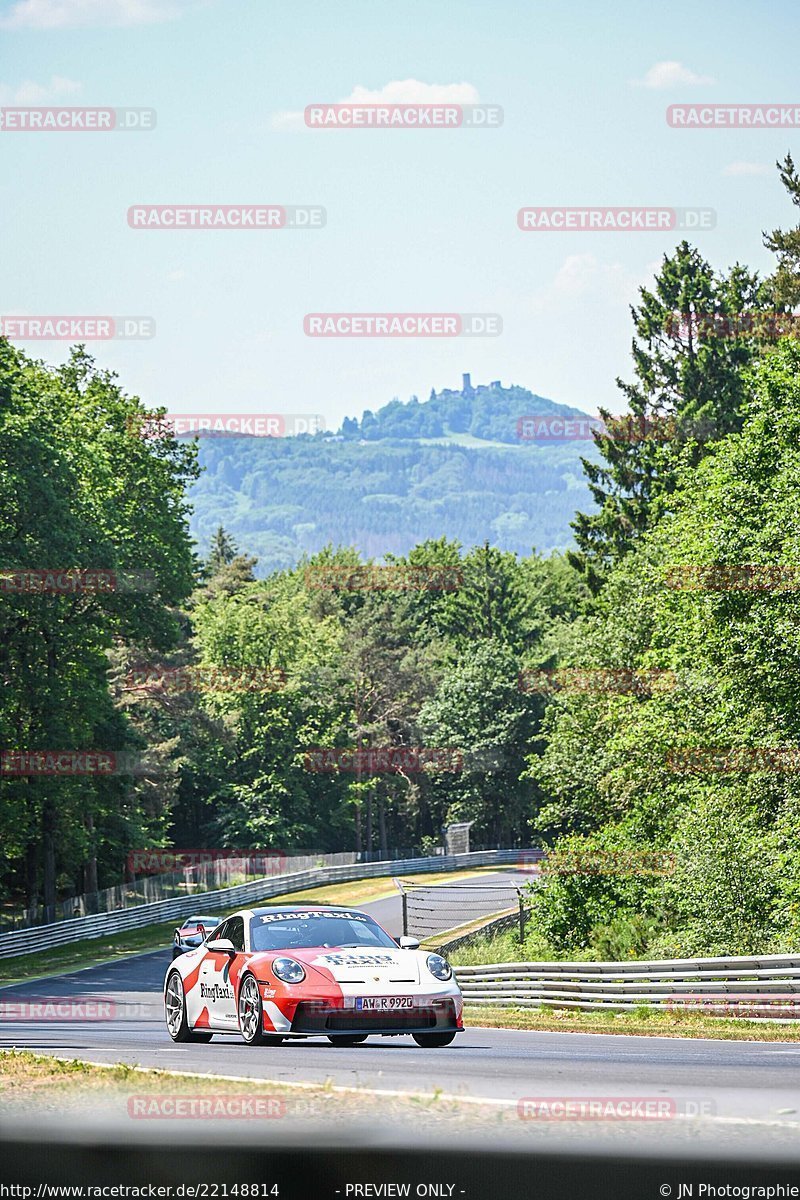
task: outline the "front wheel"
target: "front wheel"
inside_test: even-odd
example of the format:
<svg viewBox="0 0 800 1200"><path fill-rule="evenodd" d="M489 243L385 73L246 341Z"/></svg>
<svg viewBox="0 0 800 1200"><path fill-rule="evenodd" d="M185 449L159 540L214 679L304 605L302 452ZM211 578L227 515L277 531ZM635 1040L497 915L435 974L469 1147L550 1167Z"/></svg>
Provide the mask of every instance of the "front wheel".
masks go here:
<svg viewBox="0 0 800 1200"><path fill-rule="evenodd" d="M453 1041L456 1035L454 1031L449 1032L414 1034L412 1035L414 1039L421 1048L435 1048L447 1046Z"/></svg>
<svg viewBox="0 0 800 1200"><path fill-rule="evenodd" d="M246 1044L251 1046L272 1044L277 1045L282 1044L284 1038L280 1035L268 1034L263 1031L263 1007L256 980L252 975L247 975L242 982L239 997L239 1023L242 1036Z"/></svg>
<svg viewBox="0 0 800 1200"><path fill-rule="evenodd" d="M191 1030L188 1024L184 991L181 976L177 971L173 971L168 978L165 995L165 1015L168 1032L173 1041L179 1043L191 1042L206 1043L210 1042L213 1034L209 1032Z"/></svg>
<svg viewBox="0 0 800 1200"><path fill-rule="evenodd" d="M328 1035L328 1039L333 1045L344 1046L353 1046L364 1042L367 1038L368 1034L358 1034L356 1035L342 1035L338 1036Z"/></svg>

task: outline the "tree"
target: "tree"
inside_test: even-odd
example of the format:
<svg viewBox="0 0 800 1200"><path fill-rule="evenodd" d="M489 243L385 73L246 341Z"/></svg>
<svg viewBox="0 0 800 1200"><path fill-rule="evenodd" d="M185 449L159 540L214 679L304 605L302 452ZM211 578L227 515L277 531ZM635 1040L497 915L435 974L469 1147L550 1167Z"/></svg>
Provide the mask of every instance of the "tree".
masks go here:
<svg viewBox="0 0 800 1200"><path fill-rule="evenodd" d="M515 555L492 547L488 541L461 557L459 544L444 539L429 541L415 548L408 556L410 566L431 572L433 578L440 570L443 586L432 589L421 588L412 605L420 621L456 646L462 647L484 638L507 642L519 650L536 636L536 624L532 616L530 600L525 588L523 572Z"/></svg>
<svg viewBox="0 0 800 1200"><path fill-rule="evenodd" d="M238 553L238 549L234 540L225 530L223 526L219 525L211 540L209 555L206 560L206 570L209 575L216 574L222 567L231 563Z"/></svg>
<svg viewBox="0 0 800 1200"><path fill-rule="evenodd" d="M234 594L199 599L194 614L198 666L217 669L233 682L212 689L200 700L206 714L225 728L225 741L209 742L192 765L206 786L207 829L215 844L271 848L341 849L348 832L345 785L334 776L309 770L308 753L316 747L339 744L344 736L346 706L335 682L340 652L340 628L335 614L322 615L314 607L314 595L303 591L303 568L245 586ZM238 686L236 680L253 672L254 686ZM180 809L181 820L189 814Z"/></svg>
<svg viewBox="0 0 800 1200"><path fill-rule="evenodd" d="M738 263L725 275L718 275L699 253L684 240L670 258L666 254L652 290L640 288L641 304L631 308L635 331L632 347L635 382L616 381L628 404L629 415L614 419L606 409L600 412L606 427L592 435L603 462L582 461L598 511L590 514L578 513L572 525L579 551L569 554L571 563L584 573L591 591L598 592L610 567L625 555L663 509L675 487L677 468L683 457L696 464L715 440L740 427L744 396L743 371L762 347L761 339L746 331L729 332L724 318L768 307L770 290Z"/></svg>
<svg viewBox="0 0 800 1200"><path fill-rule="evenodd" d="M663 685L641 693L610 688L558 693L549 703L543 732L548 744L543 755L530 760L531 775L548 798L537 819L538 828L559 847L565 838L580 836L590 845L633 845L673 853L676 870L659 880L609 885L607 880L562 882L542 890L539 915L564 949L573 933L578 945L595 944L592 922L608 923L621 903L658 917L663 929L647 947L650 955L777 952L794 944L800 931L800 855L796 838L800 800L796 747L800 741L800 641L796 617L800 554L796 533L797 498L800 493L800 350L795 339L783 338L754 365L747 380L742 429L723 438L696 466L687 461L678 471L671 508L613 568L584 629L581 665L661 673Z"/></svg>
<svg viewBox="0 0 800 1200"><path fill-rule="evenodd" d="M0 338L0 563L7 569L104 572L102 585L77 585L70 591L4 591L0 613L0 732L3 746L20 750L128 750L136 744L113 709L107 681L107 652L114 643L165 649L179 636L173 608L192 587L193 569L184 487L196 475L195 452L170 436L148 440L136 432L146 415L138 400L121 391L113 374L98 371L81 346L73 351L66 365L53 371L31 361ZM118 831L130 781L117 773L84 778L22 775L2 780L1 830L25 862L24 885L30 902L41 892L47 910L52 913L59 876L96 879L96 860L103 860L112 827ZM131 831L149 818L142 810L128 807L126 821ZM115 848L118 862L128 847L118 844Z"/></svg>
<svg viewBox="0 0 800 1200"><path fill-rule="evenodd" d="M343 638L343 652L340 665L340 690L349 705L349 727L352 732L351 744L359 748L397 748L420 745L416 730L416 716L422 702L432 691L436 668L435 659L416 639L412 610L403 593L377 591L366 594L363 605L352 615ZM362 783L360 774L353 792L356 808L356 834L357 850L362 836L367 852L373 851L375 804L377 798L378 833L381 851L388 856L389 827L396 836L401 826L397 811L404 811L404 829L416 826L420 779L401 774L368 776ZM360 822L362 797L365 817L363 831Z"/></svg>
<svg viewBox="0 0 800 1200"><path fill-rule="evenodd" d="M484 639L465 652L447 669L433 697L422 706L418 719L429 746L460 751L462 763L459 771L431 773L430 784L433 829L449 821L473 820L475 841L520 844L525 838L537 791L530 781L521 779L526 755L534 748L541 706L539 698L525 693L518 687L518 662L512 650L498 639Z"/></svg>
<svg viewBox="0 0 800 1200"><path fill-rule="evenodd" d="M776 304L791 309L800 304L800 223L795 228L785 231L779 229L773 230L771 234L764 234L764 245L778 256L777 269L771 280L774 289ZM787 153L783 163L776 163L783 184L794 206L800 208L800 178L791 155Z"/></svg>

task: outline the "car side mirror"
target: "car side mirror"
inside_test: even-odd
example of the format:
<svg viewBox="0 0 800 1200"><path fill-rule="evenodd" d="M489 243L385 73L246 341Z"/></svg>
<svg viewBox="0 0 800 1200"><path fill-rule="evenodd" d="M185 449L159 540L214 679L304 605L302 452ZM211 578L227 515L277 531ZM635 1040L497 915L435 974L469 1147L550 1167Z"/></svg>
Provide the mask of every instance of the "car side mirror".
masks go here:
<svg viewBox="0 0 800 1200"><path fill-rule="evenodd" d="M416 938L404 935L399 938L398 943L399 947L401 948L413 950L418 950L420 946L420 941Z"/></svg>
<svg viewBox="0 0 800 1200"><path fill-rule="evenodd" d="M205 943L207 949L213 952L222 952L232 954L237 953L233 944L229 939L221 938L217 938L209 941Z"/></svg>

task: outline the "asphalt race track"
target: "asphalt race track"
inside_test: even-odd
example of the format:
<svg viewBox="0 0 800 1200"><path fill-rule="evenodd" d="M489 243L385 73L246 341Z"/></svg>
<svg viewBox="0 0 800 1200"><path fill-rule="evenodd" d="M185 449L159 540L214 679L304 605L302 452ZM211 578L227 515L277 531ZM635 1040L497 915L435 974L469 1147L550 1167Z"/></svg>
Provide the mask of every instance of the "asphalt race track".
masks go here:
<svg viewBox="0 0 800 1200"><path fill-rule="evenodd" d="M236 1037L219 1035L208 1045L173 1045L163 1024L162 986L171 951L167 948L69 974L0 990L2 1001L55 997L103 997L112 1002L111 1019L75 1021L5 1021L0 1027L0 1049L18 1048L105 1063L122 1063L215 1075L256 1078L285 1083L313 1083L401 1093L442 1093L514 1108L523 1097L644 1097L669 1099L695 1137L748 1136L761 1142L797 1144L800 1133L800 1044L737 1042L468 1028L450 1047L432 1051L418 1048L410 1037L376 1038L354 1048L334 1047L324 1038L251 1049ZM399 897L362 905L398 934Z"/></svg>

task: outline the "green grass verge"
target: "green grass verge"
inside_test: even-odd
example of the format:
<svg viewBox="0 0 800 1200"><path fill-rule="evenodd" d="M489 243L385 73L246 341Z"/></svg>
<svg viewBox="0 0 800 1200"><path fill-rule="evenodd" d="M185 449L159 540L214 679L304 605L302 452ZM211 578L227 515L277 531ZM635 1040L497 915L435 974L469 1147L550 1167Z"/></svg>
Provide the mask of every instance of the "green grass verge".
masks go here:
<svg viewBox="0 0 800 1200"><path fill-rule="evenodd" d="M377 1095L368 1087L336 1091L330 1081L298 1088L266 1080L239 1080L139 1069L123 1063L105 1067L77 1060L62 1060L25 1051L0 1051L0 1116L52 1114L53 1118L86 1113L118 1116L124 1122L132 1117L130 1103L144 1101L157 1107L159 1098L208 1098L217 1106L239 1099L270 1098L268 1116L299 1120L312 1120L318 1129L320 1121L365 1120L383 1119L392 1128L398 1120L415 1126L423 1113L443 1122L485 1120L483 1112L478 1106L467 1107L454 1100L443 1100L437 1088L418 1096L392 1097ZM172 1133L181 1121L171 1121ZM223 1111L220 1116L234 1115Z"/></svg>
<svg viewBox="0 0 800 1200"><path fill-rule="evenodd" d="M514 928L492 936L477 937L470 944L456 948L448 957L455 966L479 965L510 962L525 962L556 961L559 957L541 936L532 931L528 933L524 942L520 943L518 933ZM581 960L584 956L577 952L572 962ZM459 936L457 932L451 936Z"/></svg>
<svg viewBox="0 0 800 1200"><path fill-rule="evenodd" d="M547 1008L524 1008L498 1007L468 1003L465 1007L465 1024L468 1028L479 1026L520 1030L572 1032L756 1041L800 1042L800 1022L778 1020L764 1021L742 1018L712 1017L694 1012L661 1012L644 1007L625 1013L603 1012L585 1012Z"/></svg>
<svg viewBox="0 0 800 1200"><path fill-rule="evenodd" d="M391 876L328 885L268 898L264 904L303 903L309 901L341 903L353 905L386 898L399 894ZM417 883L434 883L446 881L453 882L474 877L481 874L497 872L497 868L474 868L470 870L448 873L434 873L414 874L407 877Z"/></svg>

